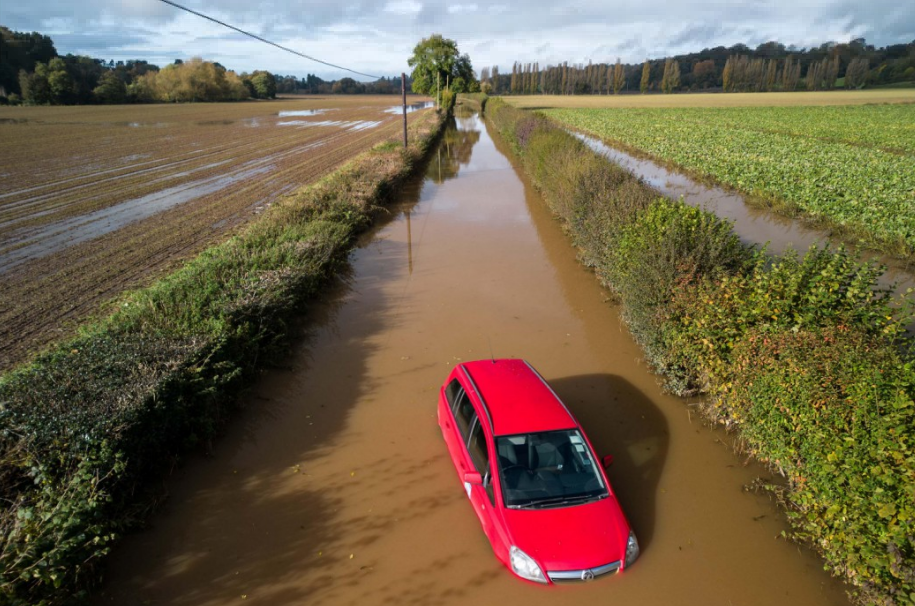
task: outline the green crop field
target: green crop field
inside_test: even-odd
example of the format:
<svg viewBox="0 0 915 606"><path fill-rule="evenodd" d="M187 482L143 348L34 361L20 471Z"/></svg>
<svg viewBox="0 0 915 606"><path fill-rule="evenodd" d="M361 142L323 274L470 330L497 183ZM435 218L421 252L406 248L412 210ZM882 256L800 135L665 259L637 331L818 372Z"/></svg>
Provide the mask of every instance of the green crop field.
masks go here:
<svg viewBox="0 0 915 606"><path fill-rule="evenodd" d="M905 256L915 255L915 104L882 105L770 107L547 109L541 110L550 118L624 148L635 150L747 193L789 213L798 213L838 228L866 242L869 246Z"/></svg>

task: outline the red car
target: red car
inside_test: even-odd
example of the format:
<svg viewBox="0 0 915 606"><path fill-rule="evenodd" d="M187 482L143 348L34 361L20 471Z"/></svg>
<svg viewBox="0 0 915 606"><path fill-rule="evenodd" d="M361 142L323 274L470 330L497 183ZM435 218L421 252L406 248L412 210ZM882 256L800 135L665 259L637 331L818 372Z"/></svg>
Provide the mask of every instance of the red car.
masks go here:
<svg viewBox="0 0 915 606"><path fill-rule="evenodd" d="M629 567L639 555L638 543L589 442L577 421L542 377L524 360L500 359L462 363L454 368L439 393L438 421L461 481L498 559L523 579L548 584L563 581L585 581Z"/></svg>

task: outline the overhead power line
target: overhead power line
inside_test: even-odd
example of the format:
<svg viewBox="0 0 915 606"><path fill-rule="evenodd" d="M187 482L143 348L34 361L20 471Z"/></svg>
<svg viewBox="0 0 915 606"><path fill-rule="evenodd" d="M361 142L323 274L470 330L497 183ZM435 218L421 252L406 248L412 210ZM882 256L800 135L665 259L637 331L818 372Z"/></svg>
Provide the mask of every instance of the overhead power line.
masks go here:
<svg viewBox="0 0 915 606"><path fill-rule="evenodd" d="M278 44L252 33L246 31L207 15L176 3L170 0L159 0L167 4L228 28L290 53L318 63L359 75L377 79L381 79L381 76L377 76L360 72L341 66L330 63Z"/></svg>

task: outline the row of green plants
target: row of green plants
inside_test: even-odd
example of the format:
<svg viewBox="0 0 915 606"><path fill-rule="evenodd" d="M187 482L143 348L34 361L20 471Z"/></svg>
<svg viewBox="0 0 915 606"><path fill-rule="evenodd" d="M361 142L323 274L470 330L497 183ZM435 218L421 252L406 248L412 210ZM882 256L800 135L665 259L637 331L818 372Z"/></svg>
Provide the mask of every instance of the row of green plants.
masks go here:
<svg viewBox="0 0 915 606"><path fill-rule="evenodd" d="M812 248L802 255L791 251L777 257L740 242L729 223L704 210L662 198L641 181L594 152L544 116L516 109L495 98L486 102L486 117L512 146L523 167L574 240L582 259L621 301L625 321L651 363L675 393L701 395L707 416L737 432L745 449L785 477L784 485L768 487L783 501L795 536L821 552L828 570L852 584L858 602L893 606L915 604L915 371L912 343L904 328L914 320L911 305L876 284L882 268L860 261L846 249Z"/></svg>
<svg viewBox="0 0 915 606"><path fill-rule="evenodd" d="M645 109L548 109L544 114L571 127L649 155L742 191L788 214L799 214L837 229L864 242L868 246L902 256L915 255L915 165L910 141L915 130L915 105L902 105L888 110L872 105L836 113L835 108ZM867 135L841 134L841 128ZM806 130L807 122L819 125Z"/></svg>
<svg viewBox="0 0 915 606"><path fill-rule="evenodd" d="M420 162L442 126L445 112L424 112L410 125L409 149L394 141L378 145L321 181L277 202L262 218L225 243L207 250L173 274L144 289L123 296L114 314L83 328L80 334L0 379L0 495L5 503L0 515L0 604L57 605L83 601L100 576L100 564L120 535L140 525L161 496L155 488L183 452L207 443L232 411L238 393L287 348L287 326L343 263L356 234L370 225L377 209Z"/></svg>

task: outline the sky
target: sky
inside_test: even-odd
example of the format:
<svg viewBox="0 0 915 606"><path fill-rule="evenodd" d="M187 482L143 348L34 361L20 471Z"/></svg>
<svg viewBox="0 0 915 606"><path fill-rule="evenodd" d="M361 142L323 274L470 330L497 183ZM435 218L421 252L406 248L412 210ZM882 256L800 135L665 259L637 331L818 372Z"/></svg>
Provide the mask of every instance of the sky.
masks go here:
<svg viewBox="0 0 915 606"><path fill-rule="evenodd" d="M407 62L416 43L435 32L456 41L461 52L469 55L476 70L497 64L504 74L514 61L539 62L541 66L560 63L614 62L618 56L626 64L714 47L744 43L752 48L771 39L801 48L860 37L877 46L915 41L915 0L719 0L714 2L687 0L492 0L442 0L174 0L183 5L310 56L372 76L394 76L410 71ZM0 3L0 24L16 31L35 31L51 36L60 55L70 53L115 60L143 59L160 66L198 56L239 72L265 69L275 74L301 76L311 73L328 80L350 76L362 81L373 80L284 52L156 0L7 0Z"/></svg>

